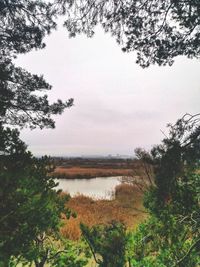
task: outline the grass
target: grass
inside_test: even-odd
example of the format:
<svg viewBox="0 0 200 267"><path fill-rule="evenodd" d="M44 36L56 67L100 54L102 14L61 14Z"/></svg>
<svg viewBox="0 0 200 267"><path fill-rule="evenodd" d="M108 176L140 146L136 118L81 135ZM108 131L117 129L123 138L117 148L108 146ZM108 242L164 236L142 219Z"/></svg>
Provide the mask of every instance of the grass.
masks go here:
<svg viewBox="0 0 200 267"><path fill-rule="evenodd" d="M80 222L82 222L90 227L97 224L106 224L114 220L122 222L126 225L128 229L134 229L139 223L147 218L148 214L144 212L144 209L142 203L143 196L142 194L135 185L125 183L121 183L123 184L117 185L113 193L113 200L105 200L103 199L95 200L90 197L85 196L80 194L73 197L70 200L66 205L73 210L77 212L77 217L68 219L63 218L63 225L61 228L61 232L63 236L72 240L77 241L80 239L81 235L80 226L79 228ZM87 267L97 267L97 265L92 257L88 263ZM21 264L17 264L18 267L22 266ZM46 267L51 265L45 264Z"/></svg>
<svg viewBox="0 0 200 267"><path fill-rule="evenodd" d="M124 223L129 229L133 229L143 220L147 217L147 213L145 213L142 203L143 196L136 186L128 184L119 184L115 189L112 200L105 200L103 199L95 200L90 197L85 196L80 194L70 199L70 200L67 204L68 207L77 213L77 218L64 219L64 224L61 229L61 232L63 236L72 240L78 240L81 235L80 227L79 226L81 222L91 227L92 226L98 224L106 224L114 220Z"/></svg>
<svg viewBox="0 0 200 267"><path fill-rule="evenodd" d="M102 177L119 176L124 176L131 174L132 169L114 168L97 168L77 167L72 167L68 168L62 167L56 167L54 174L57 178L72 179L79 178L77 179L86 178Z"/></svg>

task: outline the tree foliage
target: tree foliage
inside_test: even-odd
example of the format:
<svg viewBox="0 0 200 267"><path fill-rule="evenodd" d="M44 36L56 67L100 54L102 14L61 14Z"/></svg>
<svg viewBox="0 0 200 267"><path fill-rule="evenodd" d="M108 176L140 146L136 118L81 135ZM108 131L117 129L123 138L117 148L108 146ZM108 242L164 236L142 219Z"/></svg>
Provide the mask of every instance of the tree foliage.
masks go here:
<svg viewBox="0 0 200 267"><path fill-rule="evenodd" d="M144 67L157 63L159 65L172 64L175 56L184 55L190 58L196 57L199 58L200 52L199 48L200 32L200 4L198 0L189 1L185 0L168 0L164 1L160 0L130 0L126 1L118 0L102 0L98 1L88 0L74 0L70 1L62 0L60 2L70 5L66 8L67 18L64 25L66 26L72 36L84 32L90 37L94 34L95 27L99 24L103 27L106 32L110 32L122 46L122 50L128 52L133 51L137 51L137 63Z"/></svg>
<svg viewBox="0 0 200 267"><path fill-rule="evenodd" d="M25 266L29 265L37 267L43 267L47 265L54 267L82 267L87 265L88 261L87 257L89 257L88 248L87 250L86 245L83 241L75 242L71 241L63 238L59 232L52 231L50 228L49 231L41 234L35 239L28 251L24 255L17 258L12 257L10 263L16 264L18 260Z"/></svg>
<svg viewBox="0 0 200 267"><path fill-rule="evenodd" d="M10 59L2 60L0 63L0 107L1 123L8 124L21 127L28 126L33 129L39 126L41 128L48 127L55 128L55 123L51 116L51 115L60 114L64 111L65 108L72 106L74 100L70 99L65 102L58 100L56 103L50 104L49 103L47 95L39 96L38 93L44 90L50 90L51 86L46 82L42 76L33 75L21 68L17 67L12 63Z"/></svg>
<svg viewBox="0 0 200 267"><path fill-rule="evenodd" d="M142 193L146 192L149 188L155 185L154 180L155 180L154 175L154 167L152 163L152 158L149 152L142 148L136 148L134 151L135 155L135 159L136 167L132 169L131 173L127 176L122 177L121 181L136 186L141 192Z"/></svg>
<svg viewBox="0 0 200 267"><path fill-rule="evenodd" d="M126 248L127 240L126 229L124 225L116 222L113 222L108 225L97 225L90 228L83 224L81 224L81 228L83 236L89 246L96 263L101 267L123 267L126 262Z"/></svg>
<svg viewBox="0 0 200 267"><path fill-rule="evenodd" d="M52 172L53 168L51 161L46 157L39 159L34 158L31 153L26 151L26 146L19 138L19 134L17 130L1 129L0 148L1 148L0 163L0 248L0 261L5 261L9 260L11 256L25 255L32 245L32 242L41 234L48 231L49 229L54 232L59 230L61 212L65 213L69 216L69 211L65 207L66 197L62 197L54 188L56 185L55 181L50 174Z"/></svg>
<svg viewBox="0 0 200 267"><path fill-rule="evenodd" d="M185 114L182 118L177 121L175 125L169 124L169 137L164 138L161 145L156 146L152 149L151 154L152 163L154 164L155 176L155 183L159 201L164 205L170 202L179 204L182 212L184 207L186 211L189 211L189 207L193 208L193 201L196 205L198 199L197 199L196 185L195 178L199 167L200 151L199 149L200 145L200 114L195 115ZM193 191L196 191L195 195Z"/></svg>
<svg viewBox="0 0 200 267"><path fill-rule="evenodd" d="M27 126L34 128L38 126L41 128L48 127L55 127L54 121L51 117L51 115L60 114L64 111L64 109L72 106L73 100L64 101L59 100L52 104L49 103L47 95L39 96L37 92L42 92L46 90L50 90L51 86L46 82L42 76L34 75L19 67L16 67L12 61L19 54L28 52L33 49L41 49L45 47L43 40L45 36L51 32L56 26L55 18L57 12L52 3L45 1L26 1L22 0L18 1L3 0L0 4L0 89L0 122L22 127Z"/></svg>
<svg viewBox="0 0 200 267"><path fill-rule="evenodd" d="M0 189L0 265L7 266L10 260L22 259L24 262L35 263L35 266L44 266L44 263L49 263L53 266L84 266L86 262L84 258L79 258L82 250L66 242L59 247L59 230L61 212L70 215L70 211L64 207L67 199L63 197L54 189L56 185L55 180L51 176L53 169L51 161L46 157L39 159L33 157L19 137L19 132L14 129L5 128L5 124L16 125L22 127L54 127L54 121L52 115L60 114L73 103L72 98L64 102L60 100L53 104L49 103L47 95L39 96L38 92L52 89L42 76L34 75L14 65L13 60L19 54L28 52L33 49L41 49L45 47L43 40L46 35L56 28L56 15L65 13L66 19L64 25L72 35L83 32L92 37L96 25L100 23L107 32L111 32L122 45L124 51L137 51L137 62L143 67L156 63L160 65L172 64L175 56L184 55L190 58L199 56L199 24L200 6L199 1L179 1L169 0L165 1L145 0L132 1L110 0L93 1L89 0L57 0L53 1L21 0L1 0L0 5ZM165 267L172 266L197 267L200 263L199 249L200 245L200 178L199 174L200 156L200 114L192 116L187 114L174 125L169 125L169 136L164 139L161 145L154 147L150 153L143 151L138 151L141 160L154 166L154 178L149 180L145 195L144 204L149 212L149 220L140 226L134 235L127 235L124 225L114 222L109 225L91 227L81 226L83 235L97 263L103 267L124 267L128 259L130 266L146 267L161 266Z"/></svg>
<svg viewBox="0 0 200 267"><path fill-rule="evenodd" d="M192 236L192 232L186 224L180 222L169 209L168 213L166 209L162 214L162 219L155 216L151 216L148 221L139 225L138 229L134 234L132 231L129 241L129 255L131 266L138 267L167 267L171 266L176 267L197 267L200 259L199 254L199 239Z"/></svg>
<svg viewBox="0 0 200 267"><path fill-rule="evenodd" d="M182 118L177 121L175 125L169 125L169 137L164 138L161 144L153 148L151 152L142 159L153 163L155 176L155 184L150 187L145 194L144 203L150 214L150 218L145 224L141 224L138 230L132 240L133 247L132 262L137 266L176 266L197 267L200 261L200 233L199 229L200 215L200 179L199 170L200 156L199 152L200 144L200 114L195 115L185 114Z"/></svg>
<svg viewBox="0 0 200 267"><path fill-rule="evenodd" d="M14 65L13 61L18 54L30 52L33 49L41 49L45 47L43 40L45 36L51 32L56 26L56 13L54 8L54 4L46 1L2 0L0 3L0 265L7 266L11 258L28 257L29 253L33 250L34 244L42 235L50 232L58 233L59 229L61 212L69 215L69 211L65 208L66 198L61 196L55 189L56 185L55 179L51 175L54 168L49 158L45 157L38 159L33 157L27 150L26 146L19 138L19 130L13 129L5 128L5 124L14 126L34 128L38 126L41 128L48 127L54 128L55 124L51 115L61 114L65 108L70 107L73 102L72 98L64 102L60 100L52 104L49 103L47 95L40 96L38 93L51 89L51 86L46 82L42 76L32 74L21 68ZM41 251L38 251L38 258Z"/></svg>
<svg viewBox="0 0 200 267"><path fill-rule="evenodd" d="M0 35L1 37L0 42L1 52L1 56L15 56L20 53L24 53L28 52L34 48L36 49L40 49L45 47L45 43L43 41L44 36L50 33L52 29L55 29L56 25L55 20L55 12L52 8L52 4L48 1L24 0L2 0L0 4Z"/></svg>

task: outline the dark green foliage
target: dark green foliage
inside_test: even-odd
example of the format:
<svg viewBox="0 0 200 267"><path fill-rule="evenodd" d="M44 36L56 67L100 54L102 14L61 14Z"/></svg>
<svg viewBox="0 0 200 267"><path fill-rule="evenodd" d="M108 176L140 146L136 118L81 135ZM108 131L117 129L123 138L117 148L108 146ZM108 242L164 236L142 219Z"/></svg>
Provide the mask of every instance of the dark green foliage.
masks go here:
<svg viewBox="0 0 200 267"><path fill-rule="evenodd" d="M140 225L135 233L133 233L129 240L129 255L131 266L138 267L168 267L172 266L183 267L198 267L198 261L200 260L198 246L197 246L187 254L193 244L195 244L198 239L192 238L191 233L188 226L178 220L171 212L172 211L166 211L162 212L162 218L158 218L152 215L147 222Z"/></svg>
<svg viewBox="0 0 200 267"><path fill-rule="evenodd" d="M53 166L49 158L45 157L40 159L34 158L20 139L18 130L5 129L3 125L8 124L24 127L54 127L54 122L50 115L60 114L68 107L72 106L72 98L66 102L59 100L53 104L49 104L47 96L38 96L37 92L52 89L42 76L33 75L14 65L12 61L18 54L28 52L33 49L42 49L45 45L43 41L44 36L56 27L55 19L57 14L65 14L67 18L64 24L73 36L83 31L89 36L93 35L95 26L100 23L106 31L111 32L124 47L123 51L137 51L137 62L143 67L156 63L160 65L172 64L175 56L184 55L190 58L200 56L199 43L200 5L199 1L178 1L170 0L164 1L136 0L132 1L110 0L93 1L89 0L78 1L74 0L39 1L35 0L1 0L0 5L0 266L6 266L20 260L26 263L34 263L36 267L40 267L47 263L53 266L83 267L87 262L83 256L83 248L61 239L59 235L60 217L63 212L69 217L70 211L64 207L67 199L54 190L56 185L55 181L51 176ZM128 261L129 266L142 267L196 267L200 265L200 209L199 205L200 197L200 177L198 173L200 165L200 115L191 116L187 114L174 125L170 125L169 138L165 138L161 145L154 147L150 154L139 151L141 159L154 166L155 178L149 181L144 203L150 214L149 218L146 223L140 225L136 233L128 235L124 226L115 222L108 225L101 225L90 228L81 224L82 232L96 262L102 267L124 267Z"/></svg>
<svg viewBox="0 0 200 267"><path fill-rule="evenodd" d="M200 218L200 197L200 177L199 173L200 153L200 129L199 125L200 121L200 114L192 115L187 114L174 125L169 125L169 138L166 137L159 146L154 147L148 157L142 159L150 161L154 165L155 181L155 185L150 187L145 194L144 203L145 207L149 210L150 216L149 220L144 224L140 225L138 231L133 236L132 259L133 266L164 266L195 267L199 266L200 260L200 230L199 226Z"/></svg>
<svg viewBox="0 0 200 267"><path fill-rule="evenodd" d="M11 258L15 260L19 257L29 261L40 259L39 264L44 260L45 251L36 246L38 240L43 236L51 235L55 236L59 231L61 213L67 213L67 217L71 213L64 207L68 197L63 197L55 189L56 183L51 174L54 168L50 159L46 157L39 159L35 158L26 150L26 146L19 138L19 132L8 128L4 128L4 124L24 127L28 126L32 128L56 127L51 115L60 114L68 107L72 106L74 100L70 99L64 102L60 100L52 104L49 103L47 95L39 96L38 92L51 89L51 86L46 82L42 76L34 75L13 64L13 60L19 53L26 53L33 49L41 49L45 47L43 40L45 36L51 32L56 26L55 20L56 16L56 11L54 3L45 1L29 0L2 0L0 3L0 265L7 266Z"/></svg>
<svg viewBox="0 0 200 267"><path fill-rule="evenodd" d="M99 225L89 228L81 223L81 228L83 236L90 248L96 263L98 263L100 267L123 267L126 262L126 248L127 238L125 226L121 224L116 222L114 222L108 225Z"/></svg>
<svg viewBox="0 0 200 267"><path fill-rule="evenodd" d="M190 58L199 57L200 53L200 33L199 29L200 21L200 2L197 0L190 1L174 0L130 0L126 1L116 0L102 0L98 1L88 0L81 1L75 0L70 1L62 0L57 2L64 2L70 5L66 7L68 16L65 22L65 25L72 36L82 32L92 37L95 27L99 24L104 28L105 32L110 32L123 47L123 51L137 51L137 61L142 67L146 67L152 64L164 65L173 63L174 56L185 55Z"/></svg>
<svg viewBox="0 0 200 267"><path fill-rule="evenodd" d="M19 134L17 130L3 129L1 126L0 133L0 145L1 149L0 162L0 262L8 260L12 256L16 256L26 254L35 239L41 234L49 230L56 232L59 228L61 212L69 214L69 211L65 209L66 197L61 197L57 191L53 190L56 184L50 174L52 172L53 168L49 158L45 157L38 159L34 158L30 153L26 151L26 145L18 138Z"/></svg>
<svg viewBox="0 0 200 267"><path fill-rule="evenodd" d="M60 254L58 250L56 255L55 253L51 265L53 267L58 267L56 266L63 267L82 267L87 265L88 261L87 256L88 258L91 256L88 251L87 252L86 245L81 241L78 242L80 243L74 243L68 240L64 242L64 249Z"/></svg>
<svg viewBox="0 0 200 267"><path fill-rule="evenodd" d="M199 188L198 181L195 174L200 166L200 137L199 114L192 116L187 114L174 125L169 125L169 138L165 138L162 142L162 144L153 148L151 152L151 160L154 165L155 177L155 183L156 187L149 191L148 194L152 192L156 199L156 203L155 208L159 209L161 207L171 203L174 204L174 208L182 214L185 215L193 210L198 205L197 190ZM152 207L152 202L147 201Z"/></svg>
<svg viewBox="0 0 200 267"><path fill-rule="evenodd" d="M60 267L80 267L85 266L88 262L87 258L88 254L85 243L81 241L77 242L70 241L65 239L61 236L59 232L52 231L50 228L49 231L37 236L32 245L26 253L21 257L20 262L24 262L26 264L33 264L37 267L43 267L48 264L53 267L59 266ZM12 258L11 262L16 262L17 258Z"/></svg>

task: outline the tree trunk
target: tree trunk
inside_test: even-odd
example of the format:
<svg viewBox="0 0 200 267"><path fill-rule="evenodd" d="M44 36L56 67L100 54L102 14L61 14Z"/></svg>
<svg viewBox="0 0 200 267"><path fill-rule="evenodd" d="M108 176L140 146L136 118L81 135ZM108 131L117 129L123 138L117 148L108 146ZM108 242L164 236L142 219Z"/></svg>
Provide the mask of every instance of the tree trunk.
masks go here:
<svg viewBox="0 0 200 267"><path fill-rule="evenodd" d="M44 267L45 263L46 262L40 261L42 262L35 262L35 267Z"/></svg>

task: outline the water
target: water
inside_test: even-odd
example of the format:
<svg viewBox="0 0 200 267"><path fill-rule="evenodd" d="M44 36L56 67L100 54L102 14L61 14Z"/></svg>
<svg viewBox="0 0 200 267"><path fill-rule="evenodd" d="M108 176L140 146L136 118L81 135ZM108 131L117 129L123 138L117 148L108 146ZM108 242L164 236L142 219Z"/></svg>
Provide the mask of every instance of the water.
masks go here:
<svg viewBox="0 0 200 267"><path fill-rule="evenodd" d="M62 189L64 192L68 192L72 196L73 196L79 193L88 196L100 199L98 198L110 199L112 195L112 193L115 187L116 186L121 183L120 178L122 177L96 177L98 178L86 179L59 179L58 182L59 182L58 189Z"/></svg>

